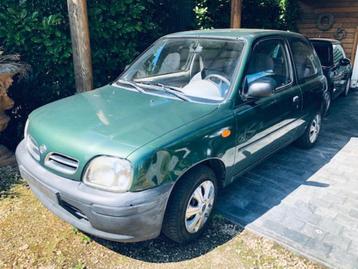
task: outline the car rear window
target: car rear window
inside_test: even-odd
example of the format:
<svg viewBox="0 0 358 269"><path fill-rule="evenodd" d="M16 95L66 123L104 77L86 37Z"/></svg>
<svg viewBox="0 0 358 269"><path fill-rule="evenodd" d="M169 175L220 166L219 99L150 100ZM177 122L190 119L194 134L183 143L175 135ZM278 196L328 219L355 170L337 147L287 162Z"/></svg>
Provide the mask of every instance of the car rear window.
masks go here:
<svg viewBox="0 0 358 269"><path fill-rule="evenodd" d="M312 42L313 45L319 58L322 65L323 66L329 66L333 65L332 52L332 47L330 43L324 42Z"/></svg>

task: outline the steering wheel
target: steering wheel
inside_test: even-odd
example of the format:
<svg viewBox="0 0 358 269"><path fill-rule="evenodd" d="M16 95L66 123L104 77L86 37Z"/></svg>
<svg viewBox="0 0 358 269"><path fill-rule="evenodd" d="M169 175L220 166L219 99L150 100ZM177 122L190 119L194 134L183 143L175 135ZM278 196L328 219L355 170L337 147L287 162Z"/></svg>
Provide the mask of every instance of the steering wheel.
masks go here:
<svg viewBox="0 0 358 269"><path fill-rule="evenodd" d="M230 87L230 81L228 79L221 75L217 74L210 74L204 78L206 80L210 80L216 83L215 81L214 81L210 78L215 78L220 80L221 83L217 83L221 87L223 82L224 83L227 84L228 87Z"/></svg>

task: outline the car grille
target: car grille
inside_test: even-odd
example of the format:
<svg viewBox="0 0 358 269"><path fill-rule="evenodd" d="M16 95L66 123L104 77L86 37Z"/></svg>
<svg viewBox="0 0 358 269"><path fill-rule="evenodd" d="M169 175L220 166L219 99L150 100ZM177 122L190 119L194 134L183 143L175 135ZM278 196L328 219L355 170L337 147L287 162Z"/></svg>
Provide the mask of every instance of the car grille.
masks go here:
<svg viewBox="0 0 358 269"><path fill-rule="evenodd" d="M70 157L57 153L50 153L46 158L44 164L48 167L59 172L67 174L74 174L77 170L79 165L78 161Z"/></svg>
<svg viewBox="0 0 358 269"><path fill-rule="evenodd" d="M40 161L40 151L38 146L36 142L31 136L27 136L26 142L27 148L30 154L35 160Z"/></svg>

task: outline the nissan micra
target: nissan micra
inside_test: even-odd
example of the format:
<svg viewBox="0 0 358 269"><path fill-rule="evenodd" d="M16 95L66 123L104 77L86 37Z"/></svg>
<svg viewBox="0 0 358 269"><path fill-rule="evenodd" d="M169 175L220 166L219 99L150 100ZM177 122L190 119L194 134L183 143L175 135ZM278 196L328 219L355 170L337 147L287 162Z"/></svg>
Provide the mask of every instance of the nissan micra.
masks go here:
<svg viewBox="0 0 358 269"><path fill-rule="evenodd" d="M219 190L275 152L293 142L305 148L312 147L317 141L321 128L321 115L323 104L323 94L327 86L319 60L310 42L299 34L281 31L244 29L238 30L228 29L184 32L172 34L159 39L140 56L111 84L89 92L75 95L41 107L30 114L25 130L24 139L17 148L16 155L21 174L26 179L34 194L48 209L65 221L85 232L101 238L123 242L143 241L157 237L161 232L169 238L179 243L185 243L198 237L207 227L218 197Z"/></svg>

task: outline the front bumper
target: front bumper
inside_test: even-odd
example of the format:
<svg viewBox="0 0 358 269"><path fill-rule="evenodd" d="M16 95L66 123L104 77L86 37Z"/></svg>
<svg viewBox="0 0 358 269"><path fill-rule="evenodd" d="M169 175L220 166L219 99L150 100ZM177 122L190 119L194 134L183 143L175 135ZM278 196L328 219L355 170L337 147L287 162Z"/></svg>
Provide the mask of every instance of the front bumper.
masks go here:
<svg viewBox="0 0 358 269"><path fill-rule="evenodd" d="M35 196L51 211L59 217L77 228L89 234L102 238L114 241L127 242L134 242L147 240L157 237L160 233L166 205L172 188L172 184L168 184L148 190L139 192L113 193L95 189L87 186L81 182L75 181L55 175L44 168L30 156L23 141L19 145L16 151L16 156L20 172L22 176L28 183Z"/></svg>

